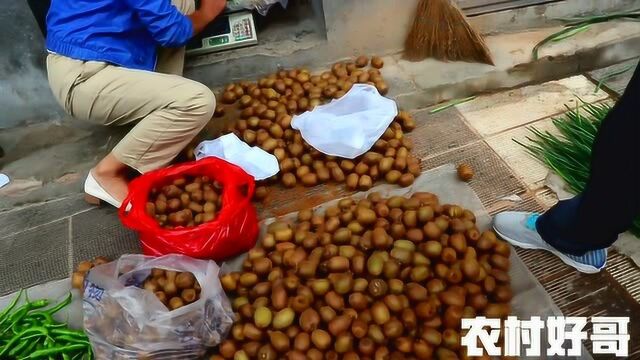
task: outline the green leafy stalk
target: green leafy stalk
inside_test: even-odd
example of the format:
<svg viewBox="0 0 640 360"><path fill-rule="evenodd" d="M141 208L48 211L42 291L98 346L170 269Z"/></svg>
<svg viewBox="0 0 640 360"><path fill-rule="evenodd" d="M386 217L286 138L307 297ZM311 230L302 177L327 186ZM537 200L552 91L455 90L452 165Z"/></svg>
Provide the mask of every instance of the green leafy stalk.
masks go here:
<svg viewBox="0 0 640 360"><path fill-rule="evenodd" d="M562 178L573 193L580 193L585 189L590 172L592 146L600 125L602 121L610 110L611 106L605 103L597 104L589 104L582 101L582 105L570 110L561 117L553 119L553 123L560 135L553 134L547 131L543 132L533 127L528 128L531 134L526 143L513 139L517 143L523 147L529 154L543 163ZM640 216L633 224L630 230L634 235L640 237Z"/></svg>
<svg viewBox="0 0 640 360"><path fill-rule="evenodd" d="M584 25L569 28L569 31L566 32L560 35L554 36L556 37L551 38L551 41L556 42L563 40L576 35L589 29L591 25L592 24L582 24Z"/></svg>
<svg viewBox="0 0 640 360"><path fill-rule="evenodd" d="M600 89L606 82L607 81L614 77L621 75L635 68L635 65L631 65L627 66L622 69L605 74L598 83L593 93L597 93Z"/></svg>
<svg viewBox="0 0 640 360"><path fill-rule="evenodd" d="M429 111L430 114L434 114L445 110L457 105L468 102L473 100L477 97L475 96L465 98L461 99L453 100L437 107L436 107Z"/></svg>
<svg viewBox="0 0 640 360"><path fill-rule="evenodd" d="M569 22L564 29L552 34L536 44L532 51L533 60L538 60L539 56L539 50L545 45L550 42L557 42L573 36L587 30L591 25L610 21L618 19L631 20L640 20L640 9L626 12L587 17L564 19L560 19Z"/></svg>

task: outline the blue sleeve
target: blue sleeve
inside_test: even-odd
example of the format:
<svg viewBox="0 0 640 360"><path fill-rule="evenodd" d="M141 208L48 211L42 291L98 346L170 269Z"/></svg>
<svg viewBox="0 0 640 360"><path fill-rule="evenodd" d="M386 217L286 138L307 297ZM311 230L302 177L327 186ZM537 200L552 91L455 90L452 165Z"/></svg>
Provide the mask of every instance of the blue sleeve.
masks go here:
<svg viewBox="0 0 640 360"><path fill-rule="evenodd" d="M193 26L190 19L186 16L180 13L178 9L171 4L170 0L125 0L125 3L135 11L142 23L144 23L154 39L161 45L165 47L181 47L185 45L193 35Z"/></svg>

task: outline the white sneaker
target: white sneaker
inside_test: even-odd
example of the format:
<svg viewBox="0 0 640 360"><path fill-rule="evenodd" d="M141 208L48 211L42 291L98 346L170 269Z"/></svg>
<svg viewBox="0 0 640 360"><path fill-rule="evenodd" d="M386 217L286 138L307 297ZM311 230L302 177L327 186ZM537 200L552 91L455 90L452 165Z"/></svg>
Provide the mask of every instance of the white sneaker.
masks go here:
<svg viewBox="0 0 640 360"><path fill-rule="evenodd" d="M102 201L106 202L115 207L120 209L121 203L111 196L95 179L90 171L85 181L84 186L84 190L86 194L85 199L88 202L92 204L97 205Z"/></svg>
<svg viewBox="0 0 640 360"><path fill-rule="evenodd" d="M527 249L539 249L549 251L558 257L566 264L573 267L579 271L585 273L598 273L606 266L607 256L607 249L603 249L590 251L581 256L577 256L563 253L544 241L537 231L535 224L540 215L535 213L517 212L504 212L495 216L493 223L494 229L499 236L513 245L519 247Z"/></svg>

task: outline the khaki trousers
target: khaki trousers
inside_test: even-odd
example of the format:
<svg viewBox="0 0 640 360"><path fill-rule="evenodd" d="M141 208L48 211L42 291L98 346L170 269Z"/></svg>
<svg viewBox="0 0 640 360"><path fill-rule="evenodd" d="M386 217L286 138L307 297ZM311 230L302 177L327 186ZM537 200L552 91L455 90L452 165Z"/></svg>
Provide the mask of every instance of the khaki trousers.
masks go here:
<svg viewBox="0 0 640 360"><path fill-rule="evenodd" d="M181 76L184 60L184 48L180 49L161 49L158 58L157 72L134 70L96 61L80 61L51 53L47 58L47 68L49 83L55 97L66 112L75 118L102 125L115 126L136 123L132 130L114 147L112 153L118 160L142 173L163 167L172 161L174 157L182 151L210 120L215 108L215 98L211 90L204 85ZM194 0L175 0L174 4L181 12L188 14L194 11Z"/></svg>

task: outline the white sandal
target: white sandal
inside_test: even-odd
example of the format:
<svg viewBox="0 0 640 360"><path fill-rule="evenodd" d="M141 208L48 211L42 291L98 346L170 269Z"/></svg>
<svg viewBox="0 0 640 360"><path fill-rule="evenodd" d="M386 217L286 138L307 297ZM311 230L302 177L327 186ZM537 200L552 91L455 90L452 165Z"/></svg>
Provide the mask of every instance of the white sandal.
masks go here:
<svg viewBox="0 0 640 360"><path fill-rule="evenodd" d="M122 204L114 198L97 182L90 171L84 183L85 199L88 203L95 205L99 205L101 202L105 202L119 209Z"/></svg>

